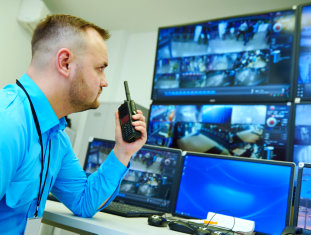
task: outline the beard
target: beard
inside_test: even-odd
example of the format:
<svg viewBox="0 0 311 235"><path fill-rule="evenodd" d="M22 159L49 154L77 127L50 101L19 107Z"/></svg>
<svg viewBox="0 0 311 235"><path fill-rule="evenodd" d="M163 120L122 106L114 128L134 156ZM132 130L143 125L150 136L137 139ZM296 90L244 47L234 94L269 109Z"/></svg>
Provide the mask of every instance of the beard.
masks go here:
<svg viewBox="0 0 311 235"><path fill-rule="evenodd" d="M87 79L82 72L83 68L79 66L75 71L74 76L74 78L70 86L69 93L69 101L72 107L74 108L75 112L86 111L84 110L94 109L98 108L100 104L98 100L99 92L93 100L90 100L90 94L92 94L95 92L92 92L86 81Z"/></svg>

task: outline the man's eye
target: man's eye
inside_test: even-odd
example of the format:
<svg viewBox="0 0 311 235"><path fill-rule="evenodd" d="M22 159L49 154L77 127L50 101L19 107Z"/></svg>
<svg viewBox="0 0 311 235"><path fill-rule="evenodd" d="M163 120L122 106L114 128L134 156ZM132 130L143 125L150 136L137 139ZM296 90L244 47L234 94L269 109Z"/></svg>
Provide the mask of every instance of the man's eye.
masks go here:
<svg viewBox="0 0 311 235"><path fill-rule="evenodd" d="M98 67L98 69L101 73L104 69L104 66L100 66L102 67Z"/></svg>

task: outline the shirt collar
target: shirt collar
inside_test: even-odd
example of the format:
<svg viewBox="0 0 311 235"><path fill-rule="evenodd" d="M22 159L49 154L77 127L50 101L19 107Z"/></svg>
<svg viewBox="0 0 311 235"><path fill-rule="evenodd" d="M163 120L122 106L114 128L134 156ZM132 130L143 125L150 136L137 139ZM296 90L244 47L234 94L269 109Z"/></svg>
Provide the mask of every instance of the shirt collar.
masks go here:
<svg viewBox="0 0 311 235"><path fill-rule="evenodd" d="M48 100L44 94L34 81L26 74L23 74L19 80L19 82L23 85L29 96L33 104L40 126L41 132L44 133L49 130L55 127L60 130L64 130L66 128L67 124L64 117L60 119L58 119Z"/></svg>

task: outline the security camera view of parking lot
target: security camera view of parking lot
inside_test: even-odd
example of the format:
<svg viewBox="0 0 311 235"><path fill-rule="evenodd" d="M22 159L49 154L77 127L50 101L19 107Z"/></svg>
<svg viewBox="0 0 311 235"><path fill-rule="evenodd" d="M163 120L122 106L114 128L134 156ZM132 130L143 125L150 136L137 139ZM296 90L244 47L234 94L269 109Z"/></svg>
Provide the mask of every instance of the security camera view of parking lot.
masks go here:
<svg viewBox="0 0 311 235"><path fill-rule="evenodd" d="M311 6L305 6L302 8L301 23L300 39L299 56L299 63L298 67L299 71L298 78L297 93L297 97L300 97L304 99L310 100L311 98Z"/></svg>
<svg viewBox="0 0 311 235"><path fill-rule="evenodd" d="M118 197L127 200L132 200L150 204L155 207L165 209L170 208L171 204L171 197L172 189L177 183L178 165L181 161L181 152L171 149L152 147L144 147L139 151L133 155L130 161L131 166L128 172L122 181ZM95 139L89 146L88 154L85 165L85 170L88 175L96 171L105 160L114 146L114 142L105 140Z"/></svg>
<svg viewBox="0 0 311 235"><path fill-rule="evenodd" d="M295 18L294 11L290 10L264 14L233 18L183 26L164 28L159 28L157 50L152 99L157 100L177 100L181 98L193 100L202 100L202 98L212 98L219 99L225 96L237 97L241 95L247 95L251 97L265 97L269 100L286 100L289 96L289 86L291 78L294 30L295 26Z"/></svg>
<svg viewBox="0 0 311 235"><path fill-rule="evenodd" d="M277 105L152 105L151 107L148 128L148 144L179 148L185 151L190 151L246 157L261 159L286 160L286 147L288 136L290 107L282 103Z"/></svg>
<svg viewBox="0 0 311 235"><path fill-rule="evenodd" d="M306 166L303 170L302 176L300 196L299 208L298 215L297 226L301 228L305 228L306 229L311 230L311 179L311 168L306 168Z"/></svg>

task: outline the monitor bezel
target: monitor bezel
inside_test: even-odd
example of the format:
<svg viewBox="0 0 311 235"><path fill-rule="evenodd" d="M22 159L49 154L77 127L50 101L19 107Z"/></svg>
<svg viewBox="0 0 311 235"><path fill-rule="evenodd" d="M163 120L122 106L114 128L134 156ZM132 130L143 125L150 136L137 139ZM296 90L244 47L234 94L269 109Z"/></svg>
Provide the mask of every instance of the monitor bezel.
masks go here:
<svg viewBox="0 0 311 235"><path fill-rule="evenodd" d="M182 165L183 160L182 151L179 149L159 146L144 144L141 149L148 149L152 150L165 151L169 152L176 153L178 156L176 160L176 170L175 177L174 181L172 185L172 189L171 194L169 200L170 200L170 204L169 208L163 208L151 205L152 204L144 203L140 203L139 207L140 206L141 206L159 211L170 213L172 212L174 207L175 207L175 200L177 192L178 183L182 169L181 167ZM112 144L115 144L115 141L99 138L90 138L88 147L87 156L85 160L83 169L85 170L86 164L89 155L89 150L90 146L93 141L99 141ZM125 202L129 204L135 204L137 207L137 201L135 201L135 202L130 199L121 197L117 195L115 199L117 201Z"/></svg>
<svg viewBox="0 0 311 235"><path fill-rule="evenodd" d="M286 146L286 152L284 161L287 161L292 162L293 160L293 142L294 126L293 122L294 118L294 111L295 111L294 107L295 107L293 102L287 102L283 103L273 102L272 103L266 102L259 102L261 103L253 102L225 102L213 103L199 102L195 103L191 102L182 102L184 103L176 102L161 102L155 101L150 104L149 109L148 118L146 121L146 125L147 133L149 133L150 120L151 114L151 109L153 105L267 105L265 106L272 105L287 105L289 108L288 126L287 133L288 139L287 137Z"/></svg>
<svg viewBox="0 0 311 235"><path fill-rule="evenodd" d="M202 153L192 152L185 152L187 151L183 152L183 160L188 155L192 155L196 157L202 157L207 158L205 157L214 158L235 161L237 161L250 162L262 164L275 165L286 166L291 167L291 171L290 176L291 176L288 194L289 195L287 204L287 208L285 226L286 226L290 225L291 221L291 208L293 197L294 186L295 166L296 166L293 162L281 161L269 160L248 158L232 156L220 155ZM182 173L181 175L178 182L178 188L177 192L176 197L174 200L175 202L175 206L172 214L175 216L188 219L192 218L192 217L181 215L177 213L176 212L176 208L181 179L182 177ZM256 234L262 234L264 233L256 232L255 230ZM184 164L184 160L183 162L182 168L183 170Z"/></svg>
<svg viewBox="0 0 311 235"><path fill-rule="evenodd" d="M181 24L165 26L159 27L157 31L156 46L154 64L152 80L152 84L151 95L150 99L156 102L195 102L207 102L211 103L220 102L228 102L226 101L235 102L241 102L245 98L251 102L289 102L294 100L294 95L295 87L292 85L296 83L295 76L297 68L296 62L297 52L297 44L298 42L297 37L298 33L297 26L298 17L297 6L293 5L292 7L273 9L269 11L263 11L247 14L233 15L225 17L209 19L205 20ZM274 98L263 96L265 97L260 97L249 95L243 95L243 99L240 99L241 95L230 95L222 97L208 96L200 98L195 99L191 99L191 96L186 96L186 98L170 99L154 99L154 94L155 90L154 88L155 84L156 66L158 54L159 42L159 36L160 30L172 28L176 27L180 27L199 24L216 21L233 19L236 18L246 17L260 15L270 13L280 12L281 11L293 11L295 20L295 28L293 32L292 52L291 65L292 68L289 80L289 97L283 98L274 97Z"/></svg>

